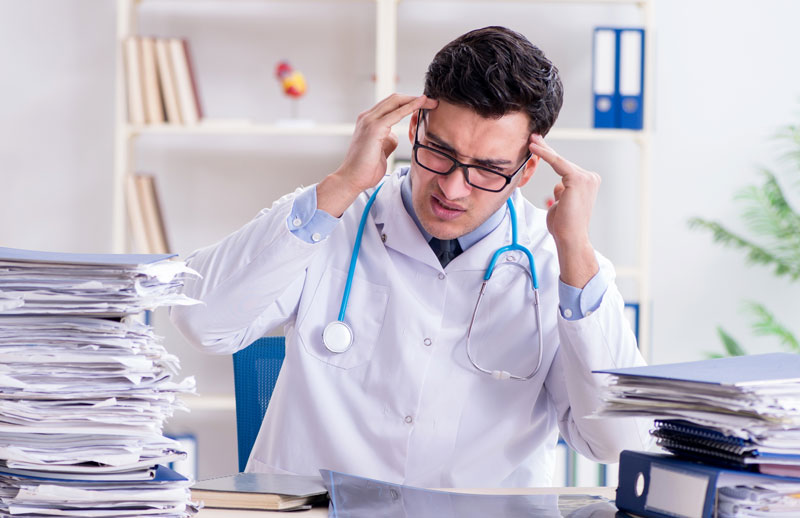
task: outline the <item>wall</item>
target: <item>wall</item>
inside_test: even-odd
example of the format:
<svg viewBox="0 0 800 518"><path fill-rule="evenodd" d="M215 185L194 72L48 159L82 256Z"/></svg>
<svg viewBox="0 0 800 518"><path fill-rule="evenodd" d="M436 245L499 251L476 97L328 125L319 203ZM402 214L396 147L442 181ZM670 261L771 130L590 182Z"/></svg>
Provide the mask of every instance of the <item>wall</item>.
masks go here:
<svg viewBox="0 0 800 518"><path fill-rule="evenodd" d="M739 309L742 298L766 301L788 323L794 317L796 288L773 279L765 269L745 267L741 254L713 245L708 235L687 229L687 218L702 214L741 227L732 194L755 180L758 166L775 164L775 145L768 140L778 127L797 120L800 72L794 65L800 4L792 1L729 1L721 12L719 2L674 0L657 2L656 99L652 203L653 361L662 362L698 359L719 347L713 327L722 322L755 352L778 349L773 342L752 339ZM0 177L3 199L0 208L0 246L69 251L108 251L110 247L110 195L113 154L115 3L101 0L11 1L0 1ZM326 122L351 121L372 103L374 7L370 2L142 2L141 33L156 35L180 35L190 37L205 110L209 117L244 118L265 122L288 117L292 109L271 75L276 60L289 57L307 76L310 91L297 107L300 117ZM313 183L338 165L346 149L348 138L184 137L141 138L136 147L138 170L157 174L171 239L181 256L225 236L295 185ZM494 23L508 25L529 35L559 66L567 88L560 126L590 127L590 37L592 25L637 23L636 11L630 7L562 5L556 7L509 2L459 4L457 17L451 2L400 2L399 91L418 93L427 61L444 43L470 28ZM632 262L636 195L636 147L627 144L552 142L570 160L602 173L604 180L591 232L597 248L621 265ZM175 417L172 430L199 429L201 446L216 451L201 464L201 477L235 470L232 410L223 409ZM205 357L189 349L158 311L154 322L170 348L182 357L185 374L196 374L201 394L230 393L232 378L229 357ZM543 203L556 178L545 166L525 191L535 203ZM397 155L407 156L410 146L402 142Z"/></svg>

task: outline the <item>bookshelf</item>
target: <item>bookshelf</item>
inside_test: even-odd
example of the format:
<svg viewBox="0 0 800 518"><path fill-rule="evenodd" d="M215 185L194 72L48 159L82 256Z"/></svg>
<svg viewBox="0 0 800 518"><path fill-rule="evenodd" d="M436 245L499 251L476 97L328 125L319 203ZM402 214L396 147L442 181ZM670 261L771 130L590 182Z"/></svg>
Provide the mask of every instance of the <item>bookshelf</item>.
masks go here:
<svg viewBox="0 0 800 518"><path fill-rule="evenodd" d="M190 125L174 125L164 124L134 125L128 124L122 44L126 37L138 34L139 8L143 5L169 1L173 4L194 5L221 4L223 9L234 9L236 5L281 2L281 0L241 0L222 2L218 0L117 0L117 40L115 153L113 174L112 249L116 252L127 252L129 237L125 199L125 176L137 170L136 143L141 138L155 139L177 136L184 138L217 137L232 139L243 137L271 138L282 137L328 139L342 139L352 134L355 119L308 125L285 125L240 119L207 118ZM639 305L639 345L644 357L649 360L652 356L650 335L651 313L650 276L650 179L652 154L654 65L654 0L507 0L501 4L510 4L522 11L530 4L544 9L565 4L598 8L622 6L635 8L638 18L637 25L645 28L644 126L642 130L597 129L556 125L547 137L557 149L566 143L573 147L596 144L632 144L638 153L635 166L638 175L635 200L636 228L635 250L629 263L615 263L618 277L635 287L634 295ZM335 4L352 3L370 10L374 32L374 73L373 98L377 101L397 90L399 62L398 58L415 49L398 48L398 29L404 22L398 11L398 7L429 6L419 0L318 0L304 3ZM208 394L202 398L187 400L188 406L198 412L231 411L234 407L233 396ZM450 0L433 4L489 5L488 0ZM402 140L408 129L402 122L394 130ZM429 60L431 56L426 54L419 59ZM176 228L170 228L173 233L181 232Z"/></svg>

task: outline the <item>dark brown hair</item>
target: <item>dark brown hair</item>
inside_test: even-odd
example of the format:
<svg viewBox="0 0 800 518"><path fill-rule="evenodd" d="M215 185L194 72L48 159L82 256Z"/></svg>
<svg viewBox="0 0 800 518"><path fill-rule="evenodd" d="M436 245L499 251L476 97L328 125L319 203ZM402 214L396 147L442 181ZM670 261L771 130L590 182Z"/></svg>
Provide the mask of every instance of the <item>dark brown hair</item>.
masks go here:
<svg viewBox="0 0 800 518"><path fill-rule="evenodd" d="M562 105L563 89L557 68L544 55L542 51L521 34L503 27L493 26L471 31L459 37L442 48L433 59L426 74L424 93L428 97L471 108L483 117L498 118L510 112L521 111L528 114L530 121L530 131L544 136L554 124Z"/></svg>

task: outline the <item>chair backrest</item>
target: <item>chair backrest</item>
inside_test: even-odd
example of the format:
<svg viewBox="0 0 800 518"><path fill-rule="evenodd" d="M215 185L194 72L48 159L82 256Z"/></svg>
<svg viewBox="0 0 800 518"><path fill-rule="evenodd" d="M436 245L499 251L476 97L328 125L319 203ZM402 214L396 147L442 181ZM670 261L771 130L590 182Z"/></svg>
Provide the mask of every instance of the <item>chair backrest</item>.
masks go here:
<svg viewBox="0 0 800 518"><path fill-rule="evenodd" d="M239 472L244 471L251 451L266 412L285 354L285 338L281 336L260 338L247 347L233 354L237 431L238 455Z"/></svg>

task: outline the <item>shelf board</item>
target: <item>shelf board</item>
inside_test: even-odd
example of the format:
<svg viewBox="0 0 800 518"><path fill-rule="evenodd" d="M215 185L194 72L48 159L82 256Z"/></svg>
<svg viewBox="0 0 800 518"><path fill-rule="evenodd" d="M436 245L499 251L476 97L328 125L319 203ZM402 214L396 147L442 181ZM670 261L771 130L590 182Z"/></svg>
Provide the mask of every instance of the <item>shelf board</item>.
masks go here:
<svg viewBox="0 0 800 518"><path fill-rule="evenodd" d="M614 140L623 141L630 140L638 142L644 141L649 136L647 132L640 130L614 129L576 128L554 128L548 134L546 138L556 140L595 141L605 141Z"/></svg>
<svg viewBox="0 0 800 518"><path fill-rule="evenodd" d="M260 124L246 121L206 120L194 125L162 124L140 125L127 125L127 132L129 137L144 135L257 135L280 136L351 136L354 129L354 124L264 124Z"/></svg>
<svg viewBox="0 0 800 518"><path fill-rule="evenodd" d="M506 2L525 3L541 3L558 4L556 3L565 4L569 3L576 4L616 4L627 5L644 6L652 3L654 0L505 0ZM465 1L482 2L486 0L458 0L461 1Z"/></svg>
<svg viewBox="0 0 800 518"><path fill-rule="evenodd" d="M351 136L356 126L351 123L329 124L306 124L256 123L245 121L208 120L192 125L162 124L148 125L127 125L127 133L129 137L149 135L179 135L183 136L196 135L236 136L251 135L278 136ZM646 132L635 130L578 128L555 128L548 134L548 138L556 140L597 141L617 140L624 141L639 141L647 137ZM405 134L407 128L405 122L394 126L394 131L399 135Z"/></svg>
<svg viewBox="0 0 800 518"><path fill-rule="evenodd" d="M645 5L650 3L654 0L504 0L520 3L566 3L589 4L610 4ZM136 4L166 3L166 0L132 0ZM170 0L174 3L191 3L195 4L202 3L202 0ZM239 3L266 3L266 1L277 1L275 0L239 0ZM334 0L311 0L305 3L330 3ZM483 2L486 0L457 0L460 1L466 1ZM293 2L297 0L281 0L285 2ZM369 0L374 3L380 0ZM209 3L217 3L212 1Z"/></svg>

